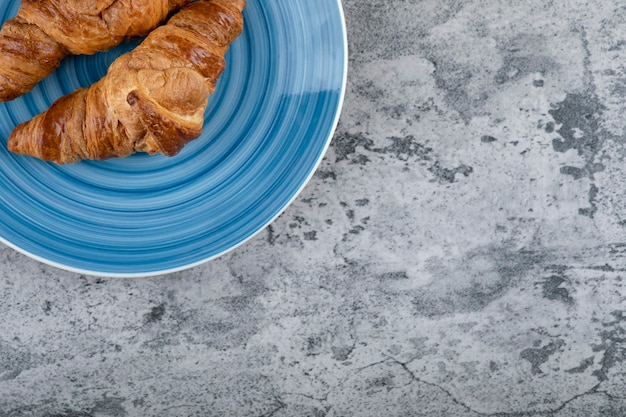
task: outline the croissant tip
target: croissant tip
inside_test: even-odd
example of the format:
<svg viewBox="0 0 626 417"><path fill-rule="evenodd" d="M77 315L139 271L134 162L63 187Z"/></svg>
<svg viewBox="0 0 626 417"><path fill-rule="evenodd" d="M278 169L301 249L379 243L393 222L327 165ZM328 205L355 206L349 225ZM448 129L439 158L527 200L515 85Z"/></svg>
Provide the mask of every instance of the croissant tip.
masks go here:
<svg viewBox="0 0 626 417"><path fill-rule="evenodd" d="M9 151L15 153L19 153L18 144L17 140L13 138L15 137L13 136L14 135L10 136L7 143L7 147Z"/></svg>
<svg viewBox="0 0 626 417"><path fill-rule="evenodd" d="M9 137L7 142L7 146L8 150L14 153L23 153L20 138L23 136L19 134L23 128L23 125L18 125L13 131Z"/></svg>

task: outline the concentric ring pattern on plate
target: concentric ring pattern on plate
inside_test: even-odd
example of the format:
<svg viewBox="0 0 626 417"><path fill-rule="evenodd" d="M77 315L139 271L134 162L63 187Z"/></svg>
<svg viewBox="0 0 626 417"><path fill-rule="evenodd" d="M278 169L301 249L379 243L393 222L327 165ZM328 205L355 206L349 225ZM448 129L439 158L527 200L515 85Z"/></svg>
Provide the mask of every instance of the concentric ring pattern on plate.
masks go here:
<svg viewBox="0 0 626 417"><path fill-rule="evenodd" d="M325 153L337 123L345 89L347 62L345 27L340 0L248 0L245 16L245 30L232 46L227 56L227 67L209 104L202 136L188 145L174 158L138 154L124 159L59 166L6 151L6 140L15 126L44 110L58 97L95 81L105 74L111 61L137 44L130 42L108 52L88 57L70 57L63 61L61 68L27 95L0 106L0 134L3 139L0 157L0 239L18 250L44 262L67 269L96 275L133 276L153 275L182 269L207 261L241 244L261 230L287 207L308 181ZM3 21L15 15L20 0L0 0Z"/></svg>

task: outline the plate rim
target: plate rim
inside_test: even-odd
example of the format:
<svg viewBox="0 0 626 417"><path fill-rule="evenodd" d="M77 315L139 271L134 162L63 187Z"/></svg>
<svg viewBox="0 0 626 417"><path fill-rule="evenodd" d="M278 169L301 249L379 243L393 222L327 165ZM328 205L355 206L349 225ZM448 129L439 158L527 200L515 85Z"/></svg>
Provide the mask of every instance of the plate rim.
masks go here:
<svg viewBox="0 0 626 417"><path fill-rule="evenodd" d="M292 196L277 213L254 232L240 242L218 253L206 258L179 266L160 270L139 272L109 272L78 268L48 259L44 257L30 252L16 245L0 235L0 242L12 249L36 261L66 271L94 277L117 278L144 278L165 275L179 272L199 266L221 257L247 243L263 231L288 209L299 196L310 181L324 158L332 141L338 125L342 111L346 94L349 60L349 54L346 23L342 0L336 0L342 27L342 38L344 55L342 81L339 98L333 123L321 153L307 176Z"/></svg>

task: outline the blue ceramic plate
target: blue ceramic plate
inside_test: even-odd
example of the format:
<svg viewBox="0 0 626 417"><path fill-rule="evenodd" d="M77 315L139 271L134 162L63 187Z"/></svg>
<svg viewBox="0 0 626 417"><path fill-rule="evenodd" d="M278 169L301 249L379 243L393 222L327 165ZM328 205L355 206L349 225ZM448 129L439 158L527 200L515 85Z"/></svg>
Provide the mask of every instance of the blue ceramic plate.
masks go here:
<svg viewBox="0 0 626 417"><path fill-rule="evenodd" d="M232 46L227 56L227 67L208 106L203 136L187 145L175 158L137 154L125 159L60 166L7 152L6 141L15 126L43 111L57 98L102 77L113 60L136 45L130 42L101 55L66 58L60 69L25 96L0 106L0 180L0 239L8 245L40 261L69 270L94 275L121 276L145 276L177 271L208 261L238 246L263 229L283 211L304 187L324 155L337 123L345 89L347 66L346 30L340 0L249 0L245 13L245 30ZM0 0L2 21L14 16L19 6L19 0Z"/></svg>

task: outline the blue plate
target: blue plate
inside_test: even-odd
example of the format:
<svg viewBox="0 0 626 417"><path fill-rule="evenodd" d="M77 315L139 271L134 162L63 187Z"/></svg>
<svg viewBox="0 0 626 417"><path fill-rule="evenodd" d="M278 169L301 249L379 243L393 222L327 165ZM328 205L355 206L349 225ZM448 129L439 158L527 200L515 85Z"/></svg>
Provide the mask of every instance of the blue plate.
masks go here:
<svg viewBox="0 0 626 417"><path fill-rule="evenodd" d="M249 0L245 15L245 30L232 46L227 56L227 67L209 104L202 136L188 145L174 158L137 154L128 158L98 162L87 161L65 167L8 152L6 142L15 125L43 111L57 98L102 77L113 59L137 45L131 42L103 54L66 58L58 71L38 85L30 94L0 106L0 135L3 140L0 152L0 239L6 244L40 261L68 270L94 275L121 276L145 276L173 272L203 263L240 245L266 227L293 201L313 174L328 147L337 123L345 91L347 68L346 30L340 0ZM2 21L14 16L19 6L19 0L0 0Z"/></svg>

